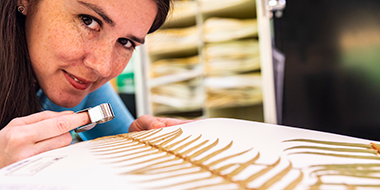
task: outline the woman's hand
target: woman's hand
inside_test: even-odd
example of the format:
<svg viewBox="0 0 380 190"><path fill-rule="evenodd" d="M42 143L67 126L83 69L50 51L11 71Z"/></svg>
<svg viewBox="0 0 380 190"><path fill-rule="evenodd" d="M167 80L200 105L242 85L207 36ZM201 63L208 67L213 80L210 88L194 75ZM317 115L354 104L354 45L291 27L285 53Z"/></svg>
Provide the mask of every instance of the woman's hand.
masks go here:
<svg viewBox="0 0 380 190"><path fill-rule="evenodd" d="M60 112L45 111L42 112L23 117L13 119L11 122L0 131L0 168L23 159L33 156L46 151L70 145L72 138L69 131L90 122L89 117L87 113L74 114L72 111Z"/></svg>
<svg viewBox="0 0 380 190"><path fill-rule="evenodd" d="M195 120L184 120L168 118L164 118L156 117L149 115L143 115L138 118L131 124L129 128L129 132L133 132L146 130L153 129L161 128L171 126L182 124L194 121Z"/></svg>

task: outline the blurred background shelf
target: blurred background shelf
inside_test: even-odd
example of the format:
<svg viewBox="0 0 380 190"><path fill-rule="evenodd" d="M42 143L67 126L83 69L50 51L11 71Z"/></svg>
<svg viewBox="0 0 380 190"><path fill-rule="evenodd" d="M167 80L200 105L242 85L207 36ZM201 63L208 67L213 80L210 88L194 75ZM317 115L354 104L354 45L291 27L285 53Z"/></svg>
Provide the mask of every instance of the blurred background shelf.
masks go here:
<svg viewBox="0 0 380 190"><path fill-rule="evenodd" d="M273 63L270 58L262 58L261 43L270 44L270 37L261 39L258 12L255 0L208 0L180 1L176 0L168 20L160 30L147 36L146 44L138 50L141 64L136 73L137 78L136 83L137 87L136 98L140 98L137 108L137 115L150 114L158 116L166 116L189 119L198 118L223 117L242 119L272 123L276 123L275 108L268 109L265 102L274 101L274 95L264 99L263 94L265 88L273 88L273 81L263 80L269 76L263 76L263 70ZM264 35L270 36L270 27L266 27ZM274 102L267 105L274 105Z"/></svg>

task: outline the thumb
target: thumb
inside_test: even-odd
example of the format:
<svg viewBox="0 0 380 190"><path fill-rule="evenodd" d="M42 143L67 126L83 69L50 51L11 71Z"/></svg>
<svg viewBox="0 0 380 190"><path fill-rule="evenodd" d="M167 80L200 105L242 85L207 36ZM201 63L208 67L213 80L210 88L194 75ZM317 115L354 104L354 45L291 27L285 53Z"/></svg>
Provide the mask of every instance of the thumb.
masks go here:
<svg viewBox="0 0 380 190"><path fill-rule="evenodd" d="M138 118L131 124L129 128L129 132L132 132L146 130L160 128L165 127L166 125L164 122L160 121L155 117L150 115L143 115Z"/></svg>

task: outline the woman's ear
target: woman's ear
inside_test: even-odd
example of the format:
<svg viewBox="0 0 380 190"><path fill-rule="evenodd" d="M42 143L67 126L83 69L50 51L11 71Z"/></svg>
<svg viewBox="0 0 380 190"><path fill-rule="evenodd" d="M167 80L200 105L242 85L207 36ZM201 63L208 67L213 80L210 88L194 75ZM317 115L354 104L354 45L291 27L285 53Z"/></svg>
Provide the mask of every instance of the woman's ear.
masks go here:
<svg viewBox="0 0 380 190"><path fill-rule="evenodd" d="M29 0L17 0L17 11L24 15L27 15L27 12L30 2Z"/></svg>

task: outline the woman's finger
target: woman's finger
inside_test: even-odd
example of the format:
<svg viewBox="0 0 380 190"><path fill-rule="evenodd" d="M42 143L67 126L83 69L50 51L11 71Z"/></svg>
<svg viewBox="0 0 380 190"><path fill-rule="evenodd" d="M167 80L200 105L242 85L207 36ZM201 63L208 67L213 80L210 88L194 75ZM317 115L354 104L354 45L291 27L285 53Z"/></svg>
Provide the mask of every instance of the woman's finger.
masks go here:
<svg viewBox="0 0 380 190"><path fill-rule="evenodd" d="M30 130L25 132L30 133L30 139L31 139L35 142L37 142L45 140L54 137L58 136L76 128L89 123L90 119L87 113L83 112L84 113L74 114L68 114L43 120L42 121L25 126L25 128L29 128Z"/></svg>
<svg viewBox="0 0 380 190"><path fill-rule="evenodd" d="M179 119L165 118L157 118L157 120L164 123L166 127L177 125L183 124L195 121L196 120L183 120Z"/></svg>
<svg viewBox="0 0 380 190"><path fill-rule="evenodd" d="M8 126L15 126L31 124L47 119L54 117L57 117L63 115L73 114L75 112L71 111L56 112L50 111L42 111L44 112L40 112L36 113L26 116L18 118L13 119L9 124L11 124Z"/></svg>
<svg viewBox="0 0 380 190"><path fill-rule="evenodd" d="M182 124L188 123L196 120L184 120L168 118L164 118L156 117L149 115L143 115L135 120L131 125L129 129L130 132L136 131L140 131L145 130L154 129L172 126Z"/></svg>
<svg viewBox="0 0 380 190"><path fill-rule="evenodd" d="M48 151L67 146L72 142L72 138L70 133L68 132L58 136L41 141L35 144L34 149L34 153L37 154Z"/></svg>

